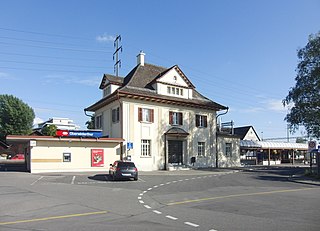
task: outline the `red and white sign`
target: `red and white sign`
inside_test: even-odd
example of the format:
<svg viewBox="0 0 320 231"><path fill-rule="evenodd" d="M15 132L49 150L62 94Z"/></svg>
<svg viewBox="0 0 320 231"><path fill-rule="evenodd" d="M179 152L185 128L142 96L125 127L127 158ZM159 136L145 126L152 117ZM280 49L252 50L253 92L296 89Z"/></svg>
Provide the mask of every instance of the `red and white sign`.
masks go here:
<svg viewBox="0 0 320 231"><path fill-rule="evenodd" d="M104 150L102 149L91 149L91 167L103 167L104 165Z"/></svg>
<svg viewBox="0 0 320 231"><path fill-rule="evenodd" d="M56 132L56 136L63 137L64 136L68 136L69 135L69 131L67 130L57 130Z"/></svg>

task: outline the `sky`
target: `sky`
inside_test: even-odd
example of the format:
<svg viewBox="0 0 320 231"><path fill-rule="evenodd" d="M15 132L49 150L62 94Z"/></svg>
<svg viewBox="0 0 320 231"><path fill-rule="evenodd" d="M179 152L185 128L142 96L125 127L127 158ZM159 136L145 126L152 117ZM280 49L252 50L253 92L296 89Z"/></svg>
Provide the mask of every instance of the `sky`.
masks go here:
<svg viewBox="0 0 320 231"><path fill-rule="evenodd" d="M117 35L121 36L122 53L120 53L121 67L118 75L125 76L136 64L136 56L141 50L146 54L145 59L147 63L168 67L178 65L200 93L212 100L229 108L228 114L219 117L222 122L234 121L235 127L252 125L261 139L287 137L287 124L284 119L289 109L282 106L282 101L295 84L296 68L298 63L297 50L307 45L309 35L320 31L320 0L219 0L202 0L198 1L184 0L139 1L79 0L0 0L0 94L9 94L17 97L34 109L37 123L53 117L70 118L84 130L89 119L84 113L84 109L102 98L102 93L99 87L103 74L114 74L114 40ZM305 135L302 128L290 137Z"/></svg>

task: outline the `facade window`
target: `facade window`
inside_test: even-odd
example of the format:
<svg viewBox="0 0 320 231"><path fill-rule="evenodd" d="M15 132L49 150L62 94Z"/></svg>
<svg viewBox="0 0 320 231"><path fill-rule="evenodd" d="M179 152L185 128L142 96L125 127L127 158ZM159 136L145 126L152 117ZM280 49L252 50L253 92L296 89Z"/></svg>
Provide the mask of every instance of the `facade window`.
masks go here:
<svg viewBox="0 0 320 231"><path fill-rule="evenodd" d="M198 156L205 156L205 142L198 142Z"/></svg>
<svg viewBox="0 0 320 231"><path fill-rule="evenodd" d="M119 107L115 109L112 109L112 122L115 123L119 122L120 118Z"/></svg>
<svg viewBox="0 0 320 231"><path fill-rule="evenodd" d="M151 140L143 140L145 139L141 140L141 156L144 157L151 157Z"/></svg>
<svg viewBox="0 0 320 231"><path fill-rule="evenodd" d="M232 143L226 143L225 146L225 152L227 157L231 157L232 155Z"/></svg>
<svg viewBox="0 0 320 231"><path fill-rule="evenodd" d="M207 116L200 115L196 115L196 127L207 127Z"/></svg>
<svg viewBox="0 0 320 231"><path fill-rule="evenodd" d="M183 125L183 116L181 112L171 112L170 110L169 115L169 124L172 125Z"/></svg>
<svg viewBox="0 0 320 231"><path fill-rule="evenodd" d="M100 116L96 116L95 119L95 128L97 129L101 129L102 127L102 115L98 115Z"/></svg>
<svg viewBox="0 0 320 231"><path fill-rule="evenodd" d="M71 153L63 153L63 162L71 162Z"/></svg>
<svg viewBox="0 0 320 231"><path fill-rule="evenodd" d="M183 89L181 88L168 86L167 88L167 92L169 95L182 96L183 96Z"/></svg>
<svg viewBox="0 0 320 231"><path fill-rule="evenodd" d="M154 122L154 111L153 109L143 108L138 108L138 121L141 122L152 122L150 123Z"/></svg>
<svg viewBox="0 0 320 231"><path fill-rule="evenodd" d="M105 97L111 94L111 86L109 85L103 89L103 96Z"/></svg>

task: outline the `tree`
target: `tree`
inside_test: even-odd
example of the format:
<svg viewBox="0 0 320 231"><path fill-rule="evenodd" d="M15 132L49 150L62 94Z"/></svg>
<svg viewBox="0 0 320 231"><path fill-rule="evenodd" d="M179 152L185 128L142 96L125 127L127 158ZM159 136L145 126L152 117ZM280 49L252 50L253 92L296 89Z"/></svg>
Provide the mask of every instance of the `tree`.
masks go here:
<svg viewBox="0 0 320 231"><path fill-rule="evenodd" d="M58 126L51 124L53 125L48 125L42 128L41 130L42 134L46 135L47 136L54 136L56 135L57 127Z"/></svg>
<svg viewBox="0 0 320 231"><path fill-rule="evenodd" d="M95 120L93 115L90 120L86 121L86 123L85 123L87 127L87 129L95 129Z"/></svg>
<svg viewBox="0 0 320 231"><path fill-rule="evenodd" d="M315 35L310 35L307 45L303 48L298 50L297 54L299 61L297 67L296 85L290 89L289 93L283 101L284 106L294 104L285 118L293 132L301 125L305 127L309 135L320 139L320 32Z"/></svg>
<svg viewBox="0 0 320 231"><path fill-rule="evenodd" d="M35 116L33 109L21 100L11 95L5 95L0 95L0 138L4 139L8 135L25 135L29 134L32 130L33 121Z"/></svg>

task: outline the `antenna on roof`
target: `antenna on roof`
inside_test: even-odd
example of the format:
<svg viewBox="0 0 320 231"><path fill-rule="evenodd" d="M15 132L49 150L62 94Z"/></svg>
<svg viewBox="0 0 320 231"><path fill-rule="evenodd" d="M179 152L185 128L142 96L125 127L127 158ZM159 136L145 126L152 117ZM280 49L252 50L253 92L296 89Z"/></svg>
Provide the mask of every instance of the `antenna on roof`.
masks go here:
<svg viewBox="0 0 320 231"><path fill-rule="evenodd" d="M114 71L117 77L119 73L119 68L121 68L121 60L119 60L119 52L122 52L122 46L119 46L119 44L121 41L121 37L122 36L118 35L115 40L114 43L115 52L113 54L113 61L115 61L114 67Z"/></svg>

